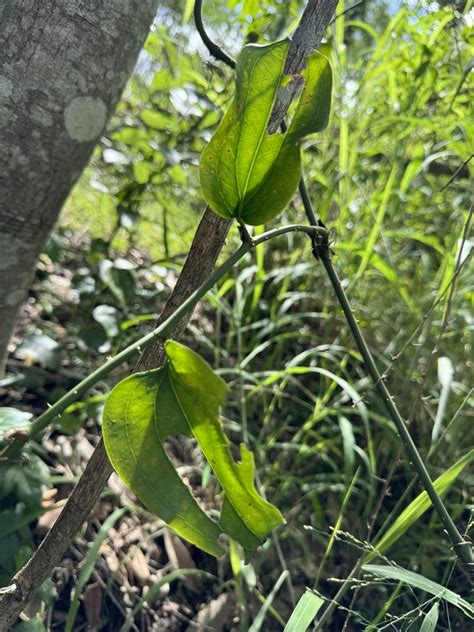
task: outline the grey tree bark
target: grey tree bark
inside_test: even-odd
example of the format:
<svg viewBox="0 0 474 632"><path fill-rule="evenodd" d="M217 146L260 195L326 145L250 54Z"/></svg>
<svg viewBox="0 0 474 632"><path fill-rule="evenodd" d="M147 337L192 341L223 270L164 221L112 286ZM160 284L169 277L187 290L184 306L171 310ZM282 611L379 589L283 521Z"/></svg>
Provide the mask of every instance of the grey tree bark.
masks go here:
<svg viewBox="0 0 474 632"><path fill-rule="evenodd" d="M4 369L7 347L20 307L25 299L33 276L36 260L67 196L83 169L109 117L112 113L135 63L157 9L158 0L3 0L0 4L0 353L0 376Z"/></svg>

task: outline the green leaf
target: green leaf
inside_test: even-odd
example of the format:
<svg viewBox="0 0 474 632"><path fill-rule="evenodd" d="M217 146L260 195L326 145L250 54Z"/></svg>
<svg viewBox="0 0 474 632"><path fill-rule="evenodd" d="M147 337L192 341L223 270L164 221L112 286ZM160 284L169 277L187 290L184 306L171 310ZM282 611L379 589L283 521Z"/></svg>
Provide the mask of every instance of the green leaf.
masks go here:
<svg viewBox="0 0 474 632"><path fill-rule="evenodd" d="M118 142L123 143L127 145L138 145L149 140L146 130L136 127L123 127L117 131L112 134L112 138Z"/></svg>
<svg viewBox="0 0 474 632"><path fill-rule="evenodd" d="M41 333L39 330L26 336L21 344L17 348L15 352L15 356L23 360L28 364L33 364L37 363L47 369L54 370L58 368L60 361L60 348L58 343L48 336Z"/></svg>
<svg viewBox="0 0 474 632"><path fill-rule="evenodd" d="M183 14L183 24L186 24L190 19L193 13L194 5L194 0L185 0L185 4Z"/></svg>
<svg viewBox="0 0 474 632"><path fill-rule="evenodd" d="M299 600L289 620L284 629L284 632L304 632L309 627L320 608L324 604L324 600L317 594L307 588L305 592Z"/></svg>
<svg viewBox="0 0 474 632"><path fill-rule="evenodd" d="M141 112L140 116L144 123L149 127L156 130L164 130L169 128L174 124L174 119L170 116L161 112L154 110L146 109Z"/></svg>
<svg viewBox="0 0 474 632"><path fill-rule="evenodd" d="M176 80L171 72L167 68L162 70L158 71L153 75L151 86L151 91L162 91L166 92L176 85Z"/></svg>
<svg viewBox="0 0 474 632"><path fill-rule="evenodd" d="M134 270L134 265L124 259L115 259L113 262L107 259L101 260L99 273L102 280L123 307L127 307L135 297L136 289L136 282Z"/></svg>
<svg viewBox="0 0 474 632"><path fill-rule="evenodd" d="M118 314L117 309L110 305L102 304L95 307L92 313L94 320L100 324L109 338L114 338L119 333L118 320Z"/></svg>
<svg viewBox="0 0 474 632"><path fill-rule="evenodd" d="M288 203L297 187L301 174L301 165L299 141L306 135L322 130L327 124L330 108L332 77L328 60L317 51L307 59L307 66L301 73L304 79L304 88L294 108L293 118L286 133L268 134L267 127L278 90L288 84L289 78L282 74L289 43L285 40L265 46L248 45L243 48L237 64L235 98L210 142L202 154L200 166L201 184L205 198L214 211L225 218L236 218L252 225L262 224L279 214Z"/></svg>
<svg viewBox="0 0 474 632"><path fill-rule="evenodd" d="M2 433L12 429L16 429L28 426L33 413L26 412L12 407L0 407L0 433Z"/></svg>
<svg viewBox="0 0 474 632"><path fill-rule="evenodd" d="M435 632L435 631L439 616L439 604L437 601L431 608L425 616L423 620L422 624L420 628L420 632Z"/></svg>
<svg viewBox="0 0 474 632"><path fill-rule="evenodd" d="M431 501L426 491L420 494L406 507L388 530L375 545L375 550L367 555L366 561L369 562L376 558L378 553L384 553L428 510L431 505ZM439 495L445 492L454 482L464 469L474 458L474 448L441 475L434 482L434 486Z"/></svg>
<svg viewBox="0 0 474 632"><path fill-rule="evenodd" d="M187 178L185 170L179 165L177 164L170 167L167 172L172 181L184 187L187 186Z"/></svg>
<svg viewBox="0 0 474 632"><path fill-rule="evenodd" d="M36 511L41 503L43 493L49 486L49 470L45 463L36 455L31 453L17 461L0 460L0 500L5 503L4 507L8 507L10 501L20 502L23 503L28 511Z"/></svg>
<svg viewBox="0 0 474 632"><path fill-rule="evenodd" d="M266 615L283 583L287 577L289 573L287 570L284 570L274 585L268 596L266 598L262 606L248 630L248 632L259 632L263 625L265 621Z"/></svg>
<svg viewBox="0 0 474 632"><path fill-rule="evenodd" d="M41 620L40 616L36 616L35 618L15 624L16 625L12 628L12 632L46 632L46 628Z"/></svg>
<svg viewBox="0 0 474 632"><path fill-rule="evenodd" d="M474 617L474 610L473 606L458 594L435 582L419 574L397 566L374 565L366 564L361 568L364 572L373 574L385 578L403 582L411 586L429 593L438 598L443 599L449 603L460 609L468 616Z"/></svg>
<svg viewBox="0 0 474 632"><path fill-rule="evenodd" d="M149 162L145 161L141 161L133 163L133 171L136 181L140 184L144 184L148 183L153 172L153 166Z"/></svg>
<svg viewBox="0 0 474 632"><path fill-rule="evenodd" d="M242 444L240 462L233 462L228 441L222 429L218 413L228 387L200 356L177 342L167 341L165 348L168 362L160 369L132 375L121 382L113 389L104 407L103 428L105 445L112 464L121 477L147 507L161 518L181 536L212 555L220 556L223 552L218 543L219 535L224 532L239 542L248 550L254 550L283 519L279 511L259 495L254 486L254 462L252 453ZM169 460L163 445L166 438L177 435L194 436L224 490L224 498L220 524L211 520L199 506Z"/></svg>

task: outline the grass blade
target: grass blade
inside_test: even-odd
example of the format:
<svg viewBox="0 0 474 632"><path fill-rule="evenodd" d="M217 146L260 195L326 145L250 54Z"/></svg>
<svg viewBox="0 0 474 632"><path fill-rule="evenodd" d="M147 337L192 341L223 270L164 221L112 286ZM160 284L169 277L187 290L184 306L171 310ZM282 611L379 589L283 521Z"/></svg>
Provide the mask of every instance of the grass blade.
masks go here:
<svg viewBox="0 0 474 632"><path fill-rule="evenodd" d="M298 602L288 622L284 629L284 632L304 632L310 625L319 610L324 603L324 599L309 589L307 589Z"/></svg>
<svg viewBox="0 0 474 632"><path fill-rule="evenodd" d="M101 545L107 536L108 532L125 512L127 508L121 508L115 510L105 521L101 527L94 542L91 547L86 557L76 585L73 599L70 606L66 621L65 632L73 632L75 619L79 606L79 602L80 596L94 569L97 556Z"/></svg>
<svg viewBox="0 0 474 632"><path fill-rule="evenodd" d="M264 622L267 612L271 605L278 591L288 575L288 571L284 570L281 574L262 606L249 629L249 632L258 632L261 628Z"/></svg>
<svg viewBox="0 0 474 632"><path fill-rule="evenodd" d="M360 278L368 266L374 250L378 236L382 229L382 226L389 200L393 190L396 174L397 176L397 165L395 164L392 169L384 189L384 193L376 216L373 220L373 224L372 229L366 243L363 256L358 269L353 280L353 283Z"/></svg>
<svg viewBox="0 0 474 632"><path fill-rule="evenodd" d="M420 632L435 632L436 626L438 621L439 613L439 604L440 603L436 602L425 616L421 625Z"/></svg>
<svg viewBox="0 0 474 632"><path fill-rule="evenodd" d="M183 24L187 24L189 21L193 13L194 5L194 0L185 0L185 4L184 7L182 20Z"/></svg>
<svg viewBox="0 0 474 632"><path fill-rule="evenodd" d="M379 576L388 579L392 579L396 581L401 581L413 587L424 591L440 599L442 599L460 609L469 617L474 618L474 607L458 594L435 582L421 575L397 566L383 566L366 564L361 568L364 572Z"/></svg>
<svg viewBox="0 0 474 632"><path fill-rule="evenodd" d="M428 494L424 491L415 498L403 511L388 530L375 545L375 550L368 554L366 562L370 562L376 557L378 553L383 553L393 545L431 506L431 501L428 496ZM434 482L434 486L439 495L445 492L454 482L464 469L474 459L474 448L441 475Z"/></svg>

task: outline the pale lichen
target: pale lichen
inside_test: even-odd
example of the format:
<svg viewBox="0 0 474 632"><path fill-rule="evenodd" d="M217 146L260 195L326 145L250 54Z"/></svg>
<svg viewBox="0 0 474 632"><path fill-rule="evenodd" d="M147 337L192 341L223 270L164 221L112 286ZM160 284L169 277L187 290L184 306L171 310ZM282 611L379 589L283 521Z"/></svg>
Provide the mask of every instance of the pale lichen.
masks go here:
<svg viewBox="0 0 474 632"><path fill-rule="evenodd" d="M79 142L89 142L97 139L105 124L107 116L107 109L103 100L96 97L77 97L68 104L64 113L65 126L70 138Z"/></svg>

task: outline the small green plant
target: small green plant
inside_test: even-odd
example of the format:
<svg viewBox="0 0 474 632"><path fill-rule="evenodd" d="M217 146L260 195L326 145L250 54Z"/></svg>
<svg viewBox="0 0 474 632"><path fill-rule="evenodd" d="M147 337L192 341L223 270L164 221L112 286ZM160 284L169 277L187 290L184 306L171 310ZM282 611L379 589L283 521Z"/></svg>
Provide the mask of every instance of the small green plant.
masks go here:
<svg viewBox="0 0 474 632"><path fill-rule="evenodd" d="M46 511L43 505L43 494L50 486L48 469L40 457L29 450L25 450L12 460L0 459L0 505L2 509L0 513L0 540L2 544L0 551L0 586L6 585L12 576L28 559L31 555L33 550L33 538L29 525ZM28 424L31 414L9 407L0 407L0 440L5 440L9 433L24 431Z"/></svg>

